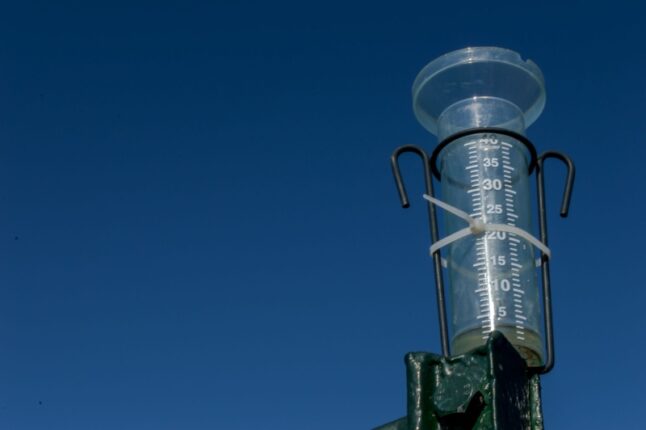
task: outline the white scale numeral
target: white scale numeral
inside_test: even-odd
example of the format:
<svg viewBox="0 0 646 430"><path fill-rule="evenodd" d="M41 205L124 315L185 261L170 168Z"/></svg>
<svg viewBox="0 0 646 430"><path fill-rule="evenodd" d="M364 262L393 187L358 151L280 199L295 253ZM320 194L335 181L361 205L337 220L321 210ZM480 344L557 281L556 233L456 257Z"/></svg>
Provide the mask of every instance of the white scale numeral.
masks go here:
<svg viewBox="0 0 646 430"><path fill-rule="evenodd" d="M506 263L506 256L504 255L494 255L489 257L490 263L494 266L504 266Z"/></svg>
<svg viewBox="0 0 646 430"><path fill-rule="evenodd" d="M491 190L501 190L502 188L502 181L499 179L483 179L481 183L481 185L482 189L486 191Z"/></svg>
<svg viewBox="0 0 646 430"><path fill-rule="evenodd" d="M492 157L485 157L483 160L483 166L486 167L497 167L499 166L499 162L498 158Z"/></svg>
<svg viewBox="0 0 646 430"><path fill-rule="evenodd" d="M502 291L506 292L510 291L511 287L511 282L507 279L496 279L492 281L491 280L490 284L493 290L496 291L502 290Z"/></svg>

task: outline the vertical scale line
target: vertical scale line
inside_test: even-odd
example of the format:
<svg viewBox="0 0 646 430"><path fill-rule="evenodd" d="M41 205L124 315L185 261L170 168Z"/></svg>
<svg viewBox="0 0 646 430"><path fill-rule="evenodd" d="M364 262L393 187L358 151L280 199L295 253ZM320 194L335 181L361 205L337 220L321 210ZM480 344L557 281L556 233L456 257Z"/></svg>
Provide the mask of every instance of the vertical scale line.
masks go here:
<svg viewBox="0 0 646 430"><path fill-rule="evenodd" d="M478 317L483 338L488 337L488 333L492 330L491 322L490 293L488 285L486 250L486 245L484 237L475 238L476 256L476 260L475 264L477 273L477 281L474 287L478 298ZM481 183L482 175L479 151L478 140L472 140L464 143L464 147L468 150L469 161L465 169L469 174L470 181L471 211L470 215L475 218L483 218L483 196L481 192Z"/></svg>
<svg viewBox="0 0 646 430"><path fill-rule="evenodd" d="M482 240L485 245L487 266L485 267L489 306L489 330L483 334L483 339L487 339L490 333L497 329L496 321L497 311L495 300L494 282L495 266L499 264L498 255L493 255L493 260L491 257L491 248L496 249L496 245L490 246L490 239L483 235ZM498 149L495 139L495 135L483 135L484 140L481 139L481 145L485 147L479 150L490 149ZM486 176L490 182L489 195L495 195L495 174L493 179L490 174ZM481 172L486 167L494 167L491 163L491 154L487 154L489 161L489 166L486 166L484 160L481 160ZM484 205L485 210L482 218L482 222L489 223L487 208L487 204ZM481 184L480 191L482 195L481 199L485 200L485 186ZM494 197L493 202L494 207L491 211L495 212L495 203L496 199Z"/></svg>
<svg viewBox="0 0 646 430"><path fill-rule="evenodd" d="M513 290L513 315L516 340L521 342L525 340L524 303L523 297L524 291L521 286L520 277L520 267L518 255L518 243L520 242L513 234L509 233L507 241L511 271L511 282ZM506 223L512 226L516 226L517 215L515 213L515 194L513 191L511 158L510 153L511 144L507 142L503 142L503 172L505 195L505 203Z"/></svg>

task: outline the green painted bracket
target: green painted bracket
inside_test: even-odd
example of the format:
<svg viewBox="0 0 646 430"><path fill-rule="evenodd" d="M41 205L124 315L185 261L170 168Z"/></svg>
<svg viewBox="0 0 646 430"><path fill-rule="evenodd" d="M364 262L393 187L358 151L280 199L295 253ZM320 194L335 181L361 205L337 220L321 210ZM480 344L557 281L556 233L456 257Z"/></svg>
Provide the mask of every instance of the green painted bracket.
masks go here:
<svg viewBox="0 0 646 430"><path fill-rule="evenodd" d="M528 373L525 362L501 333L493 331L486 344L466 354L447 358L430 353L416 352L407 354L405 360L407 371L408 413L405 417L379 427L373 430L543 430L543 424L540 399L540 383L538 375Z"/></svg>

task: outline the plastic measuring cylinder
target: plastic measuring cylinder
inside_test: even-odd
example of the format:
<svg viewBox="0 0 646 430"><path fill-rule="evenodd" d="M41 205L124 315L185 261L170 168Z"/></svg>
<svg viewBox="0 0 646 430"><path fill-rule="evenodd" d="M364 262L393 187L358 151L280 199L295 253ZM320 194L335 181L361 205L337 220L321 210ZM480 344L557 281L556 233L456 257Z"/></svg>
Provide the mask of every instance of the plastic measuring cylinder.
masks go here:
<svg viewBox="0 0 646 430"><path fill-rule="evenodd" d="M531 366L541 365L543 353L539 295L534 246L524 238L505 231L488 231L451 242L443 252L446 262L449 289L451 346L454 354L464 353L484 344L493 330L501 331ZM545 103L544 79L540 70L532 61L525 61L515 52L497 47L475 47L451 52L429 63L418 75L413 86L413 106L417 119L441 141L460 132L480 127L499 128L522 135L541 113ZM503 133L471 133L453 140L441 149L436 160L441 182L441 200L465 212L486 224L505 224L531 231L529 170L532 155L521 141ZM449 213L444 213L447 235L465 227L465 221Z"/></svg>

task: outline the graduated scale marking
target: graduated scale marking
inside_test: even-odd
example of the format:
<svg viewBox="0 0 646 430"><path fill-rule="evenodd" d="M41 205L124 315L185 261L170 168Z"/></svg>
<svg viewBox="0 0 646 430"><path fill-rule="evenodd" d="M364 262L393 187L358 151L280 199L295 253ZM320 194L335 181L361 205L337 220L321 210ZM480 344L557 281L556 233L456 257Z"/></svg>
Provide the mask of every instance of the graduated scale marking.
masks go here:
<svg viewBox="0 0 646 430"><path fill-rule="evenodd" d="M479 298L478 314L476 319L480 321L481 336L485 338L500 325L499 321L508 316L510 310L505 306L500 304L501 296L509 293L513 294L513 316L515 336L519 340L525 340L525 307L522 298L524 294L520 280L520 272L522 266L518 257L518 246L520 242L512 233L500 232L493 232L476 239L476 261L472 264L478 275L478 281L474 292ZM514 146L499 139L497 135L488 134L462 144L468 151L468 163L464 168L468 174L471 188L467 190L471 200L471 217L478 218L487 223L489 218L493 218L515 227L518 216L515 212L516 192L513 188L512 174L516 170L511 164L510 150ZM506 248L507 253L495 253ZM501 240L505 245L495 246Z"/></svg>

